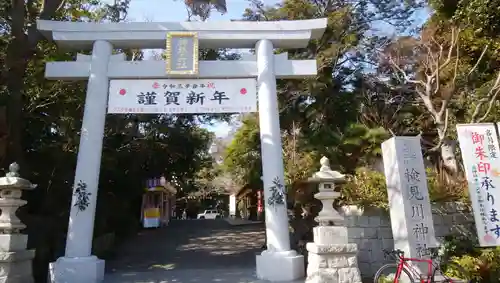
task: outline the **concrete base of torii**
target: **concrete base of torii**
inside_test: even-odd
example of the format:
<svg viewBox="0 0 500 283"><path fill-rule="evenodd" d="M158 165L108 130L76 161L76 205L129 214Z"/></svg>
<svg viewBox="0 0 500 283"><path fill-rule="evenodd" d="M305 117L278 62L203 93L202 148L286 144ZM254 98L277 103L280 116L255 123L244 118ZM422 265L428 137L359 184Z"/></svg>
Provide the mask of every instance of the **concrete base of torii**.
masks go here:
<svg viewBox="0 0 500 283"><path fill-rule="evenodd" d="M275 282L292 281L303 278L305 276L304 257L298 254L294 250L283 252L272 252L267 250L256 256L256 272L259 279Z"/></svg>
<svg viewBox="0 0 500 283"><path fill-rule="evenodd" d="M56 261L49 264L49 282L54 283L98 283L104 281L105 261L93 256L83 257L72 258L62 257L57 259Z"/></svg>

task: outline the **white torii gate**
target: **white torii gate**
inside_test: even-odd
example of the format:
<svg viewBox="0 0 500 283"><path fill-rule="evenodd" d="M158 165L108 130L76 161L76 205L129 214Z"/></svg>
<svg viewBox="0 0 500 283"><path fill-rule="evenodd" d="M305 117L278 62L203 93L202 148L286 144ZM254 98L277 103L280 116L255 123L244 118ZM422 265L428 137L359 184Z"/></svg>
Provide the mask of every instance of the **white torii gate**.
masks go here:
<svg viewBox="0 0 500 283"><path fill-rule="evenodd" d="M125 61L124 53L112 55L113 48L125 49L130 48L142 49L165 48L165 42L168 32L188 31L197 33L200 48L256 48L256 58L237 61L199 61L199 74L194 78L257 78L259 119L262 154L264 193L266 200L273 194L271 189L276 178L283 184L284 174L276 85L276 78L301 78L316 75L316 60L288 60L287 54L274 55L273 48L306 48L310 39L320 39L327 24L327 18L314 20L267 22L192 22L170 23L98 23L37 21L38 30L47 38L56 42L59 47L77 50L92 48L92 55L78 55L76 62L47 62L45 78L56 80L88 80L85 105L75 177L74 191L78 189L78 182L83 181L90 195L87 209L80 210L76 207L77 197L73 196L67 236L65 256L50 265L50 281L60 283L87 283L102 282L104 275L104 261L91 254L92 242L103 137L110 79L168 79L165 61ZM272 281L291 281L304 276L304 258L290 248L286 203L279 205L265 205L267 249L256 257L257 277Z"/></svg>

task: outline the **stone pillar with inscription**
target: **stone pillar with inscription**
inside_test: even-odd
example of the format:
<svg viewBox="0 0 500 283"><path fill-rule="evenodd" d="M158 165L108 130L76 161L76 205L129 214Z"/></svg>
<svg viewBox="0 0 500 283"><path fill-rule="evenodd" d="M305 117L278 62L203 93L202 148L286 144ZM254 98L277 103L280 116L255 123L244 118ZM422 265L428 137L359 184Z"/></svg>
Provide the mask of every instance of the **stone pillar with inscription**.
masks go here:
<svg viewBox="0 0 500 283"><path fill-rule="evenodd" d="M311 183L319 184L319 192L314 197L322 202L322 208L315 220L319 223L318 227L313 228L314 242L307 244L308 256L307 278L305 283L356 283L361 282L360 272L358 267L357 258L358 246L354 243L348 243L348 234L347 227L344 226L344 219L333 207L333 203L336 198L340 197L341 193L334 190L335 184L339 184L345 182L345 176L339 172L331 170L328 158L324 157L320 160L321 166L320 171L314 174L308 181Z"/></svg>
<svg viewBox="0 0 500 283"><path fill-rule="evenodd" d="M22 190L31 190L37 186L28 181L20 177L18 173L19 167L15 162L9 166L9 173L4 177L0 178L0 207L1 211L0 220L0 229L2 232L0 236L0 282L8 282L29 283L34 282L32 274L32 260L35 255L35 250L27 250L28 235L22 234L20 231L26 227L15 214L18 208L26 204L26 200L21 200Z"/></svg>
<svg viewBox="0 0 500 283"><path fill-rule="evenodd" d="M394 137L382 143L382 149L389 203L391 223L395 249L401 250L405 252L405 256L415 258L425 258L429 256L428 248L437 246L434 229L431 206L428 191L426 174L421 150L420 137ZM424 271L428 267L421 267Z"/></svg>

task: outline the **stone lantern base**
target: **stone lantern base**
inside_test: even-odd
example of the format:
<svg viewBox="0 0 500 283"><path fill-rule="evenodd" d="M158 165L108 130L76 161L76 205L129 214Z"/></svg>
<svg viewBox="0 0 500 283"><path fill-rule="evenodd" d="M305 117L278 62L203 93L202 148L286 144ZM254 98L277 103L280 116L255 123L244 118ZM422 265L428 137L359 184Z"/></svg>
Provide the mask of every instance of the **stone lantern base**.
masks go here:
<svg viewBox="0 0 500 283"><path fill-rule="evenodd" d="M35 250L18 250L20 251L0 252L0 283L33 283L34 281L32 274L32 260L35 255Z"/></svg>
<svg viewBox="0 0 500 283"><path fill-rule="evenodd" d="M35 250L26 250L27 245L28 235L17 233L12 234L0 234L0 283L30 283L34 282L32 274L32 261L35 256Z"/></svg>
<svg viewBox="0 0 500 283"><path fill-rule="evenodd" d="M362 283L357 261L357 255L358 249L357 244L347 243L347 228L335 226L320 226L314 228L314 243L307 243L308 257L307 278L305 283Z"/></svg>
<svg viewBox="0 0 500 283"><path fill-rule="evenodd" d="M18 208L25 205L27 201L21 199L22 194L22 190L30 190L37 187L27 180L20 177L18 173L19 167L15 162L9 166L9 171L6 176L0 178L0 274L0 283L33 283L34 281L32 274L32 261L35 256L35 250L27 250L28 235L19 233L26 227L15 214Z"/></svg>

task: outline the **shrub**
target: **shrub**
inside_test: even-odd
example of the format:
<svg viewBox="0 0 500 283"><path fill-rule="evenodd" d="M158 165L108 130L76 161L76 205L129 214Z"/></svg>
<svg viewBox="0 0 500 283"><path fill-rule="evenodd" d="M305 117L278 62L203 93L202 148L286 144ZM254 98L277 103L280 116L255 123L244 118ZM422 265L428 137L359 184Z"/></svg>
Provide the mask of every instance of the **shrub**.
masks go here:
<svg viewBox="0 0 500 283"><path fill-rule="evenodd" d="M354 176L348 176L347 182L342 189L342 204L351 205L355 205L361 207L376 207L386 209L388 209L388 201L385 176L382 173L365 168L358 168Z"/></svg>
<svg viewBox="0 0 500 283"><path fill-rule="evenodd" d="M395 274L391 274L386 276L382 275L382 276L378 278L378 283L393 283L394 281Z"/></svg>
<svg viewBox="0 0 500 283"><path fill-rule="evenodd" d="M477 247L477 239L476 235L450 235L445 238L444 247L448 257L461 266L471 276L472 282L490 283L494 283L500 282L500 247L492 248L483 248Z"/></svg>
<svg viewBox="0 0 500 283"><path fill-rule="evenodd" d="M372 207L388 209L388 202L386 182L384 174L364 167L357 169L354 175L348 176L347 182L342 189L342 205L356 205L362 207ZM447 181L442 174L437 173L431 169L427 169L427 180L430 200L434 202L442 202L455 201L468 202L467 182L463 177L453 181Z"/></svg>
<svg viewBox="0 0 500 283"><path fill-rule="evenodd" d="M473 253L460 256L453 257L453 260L461 266L472 276L473 282L490 283L496 282L500 282L500 248L496 247L498 248L476 249Z"/></svg>
<svg viewBox="0 0 500 283"><path fill-rule="evenodd" d="M434 170L427 168L426 172L428 185L429 194L432 201L436 202L453 201L468 202L468 183L466 179L462 177L459 177L454 180L447 180L445 173L439 173Z"/></svg>

